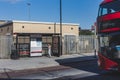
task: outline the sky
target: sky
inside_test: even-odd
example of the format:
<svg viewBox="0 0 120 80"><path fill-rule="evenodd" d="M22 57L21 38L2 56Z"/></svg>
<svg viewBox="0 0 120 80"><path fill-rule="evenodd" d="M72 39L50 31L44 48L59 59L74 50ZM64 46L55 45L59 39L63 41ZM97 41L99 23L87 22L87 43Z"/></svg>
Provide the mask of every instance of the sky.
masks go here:
<svg viewBox="0 0 120 80"><path fill-rule="evenodd" d="M60 0L0 0L0 20L11 20L30 21L28 20L32 21L49 22L60 22L60 6L59 4ZM65 23L75 23L80 25L81 29L91 29L91 27L94 23L96 20L96 19L98 12L99 4L104 0L62 0L62 22ZM32 4L28 6L27 3L28 3ZM29 8L30 10L30 18L29 15Z"/></svg>

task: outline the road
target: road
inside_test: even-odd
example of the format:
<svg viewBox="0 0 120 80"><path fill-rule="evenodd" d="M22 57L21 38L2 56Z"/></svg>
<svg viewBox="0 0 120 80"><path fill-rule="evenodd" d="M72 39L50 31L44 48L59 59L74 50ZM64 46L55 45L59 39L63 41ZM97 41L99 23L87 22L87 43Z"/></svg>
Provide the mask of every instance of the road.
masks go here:
<svg viewBox="0 0 120 80"><path fill-rule="evenodd" d="M104 71L99 69L97 65L97 60L90 60L92 61L79 62L68 64L61 64L61 66L57 66L56 69L52 70L48 69L47 71L47 69L38 73L29 75L25 75L20 77L13 78L16 79L33 79L31 80L37 79L41 80L41 79L43 80L48 79L67 80L120 80L120 73L116 72L108 71L110 72Z"/></svg>

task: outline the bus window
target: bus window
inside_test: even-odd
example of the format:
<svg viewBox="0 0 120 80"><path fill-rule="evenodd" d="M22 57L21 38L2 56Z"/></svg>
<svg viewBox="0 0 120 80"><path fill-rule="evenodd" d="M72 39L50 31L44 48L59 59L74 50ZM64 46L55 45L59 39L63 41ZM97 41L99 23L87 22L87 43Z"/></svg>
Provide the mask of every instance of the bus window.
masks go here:
<svg viewBox="0 0 120 80"><path fill-rule="evenodd" d="M115 46L120 45L120 35L114 35L116 36L111 36L109 44L111 46Z"/></svg>
<svg viewBox="0 0 120 80"><path fill-rule="evenodd" d="M107 36L103 37L100 37L100 47L104 47L109 46L109 37Z"/></svg>
<svg viewBox="0 0 120 80"><path fill-rule="evenodd" d="M100 16L112 13L120 11L120 7L119 4L120 6L120 1L114 1L114 2L106 4L100 6L99 12L99 16Z"/></svg>
<svg viewBox="0 0 120 80"><path fill-rule="evenodd" d="M107 10L107 8L103 8L102 11L102 15L104 15L108 13Z"/></svg>

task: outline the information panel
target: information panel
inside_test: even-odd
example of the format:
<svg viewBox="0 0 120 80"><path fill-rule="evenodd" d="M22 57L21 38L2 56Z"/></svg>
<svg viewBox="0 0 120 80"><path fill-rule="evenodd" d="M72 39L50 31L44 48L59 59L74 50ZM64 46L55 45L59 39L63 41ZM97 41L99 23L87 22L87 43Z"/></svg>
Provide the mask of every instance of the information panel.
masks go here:
<svg viewBox="0 0 120 80"><path fill-rule="evenodd" d="M42 39L40 38L31 38L30 44L31 42L30 47L30 56L42 56Z"/></svg>

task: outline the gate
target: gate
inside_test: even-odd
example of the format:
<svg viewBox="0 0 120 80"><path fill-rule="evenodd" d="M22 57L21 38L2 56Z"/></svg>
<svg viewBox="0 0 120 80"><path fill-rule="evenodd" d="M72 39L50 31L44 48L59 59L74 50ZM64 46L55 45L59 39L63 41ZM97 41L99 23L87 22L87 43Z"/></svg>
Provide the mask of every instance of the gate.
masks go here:
<svg viewBox="0 0 120 80"><path fill-rule="evenodd" d="M63 42L64 48L63 49L65 53L63 54L72 54L79 53L77 54L82 53L93 53L94 51L94 44L95 46L94 36L92 35L81 35L78 37L77 37L73 35L65 35L64 38L64 44Z"/></svg>
<svg viewBox="0 0 120 80"><path fill-rule="evenodd" d="M0 36L0 58L10 58L11 52L11 47L12 49L11 45L12 47L12 40L13 42L12 37L13 36Z"/></svg>
<svg viewBox="0 0 120 80"><path fill-rule="evenodd" d="M77 52L77 47L76 40L76 36L72 35L65 35L64 38L64 50L65 54L72 54Z"/></svg>
<svg viewBox="0 0 120 80"><path fill-rule="evenodd" d="M82 35L79 37L78 48L79 53L90 53L94 52L94 43L95 45L94 40L94 36L92 35Z"/></svg>

